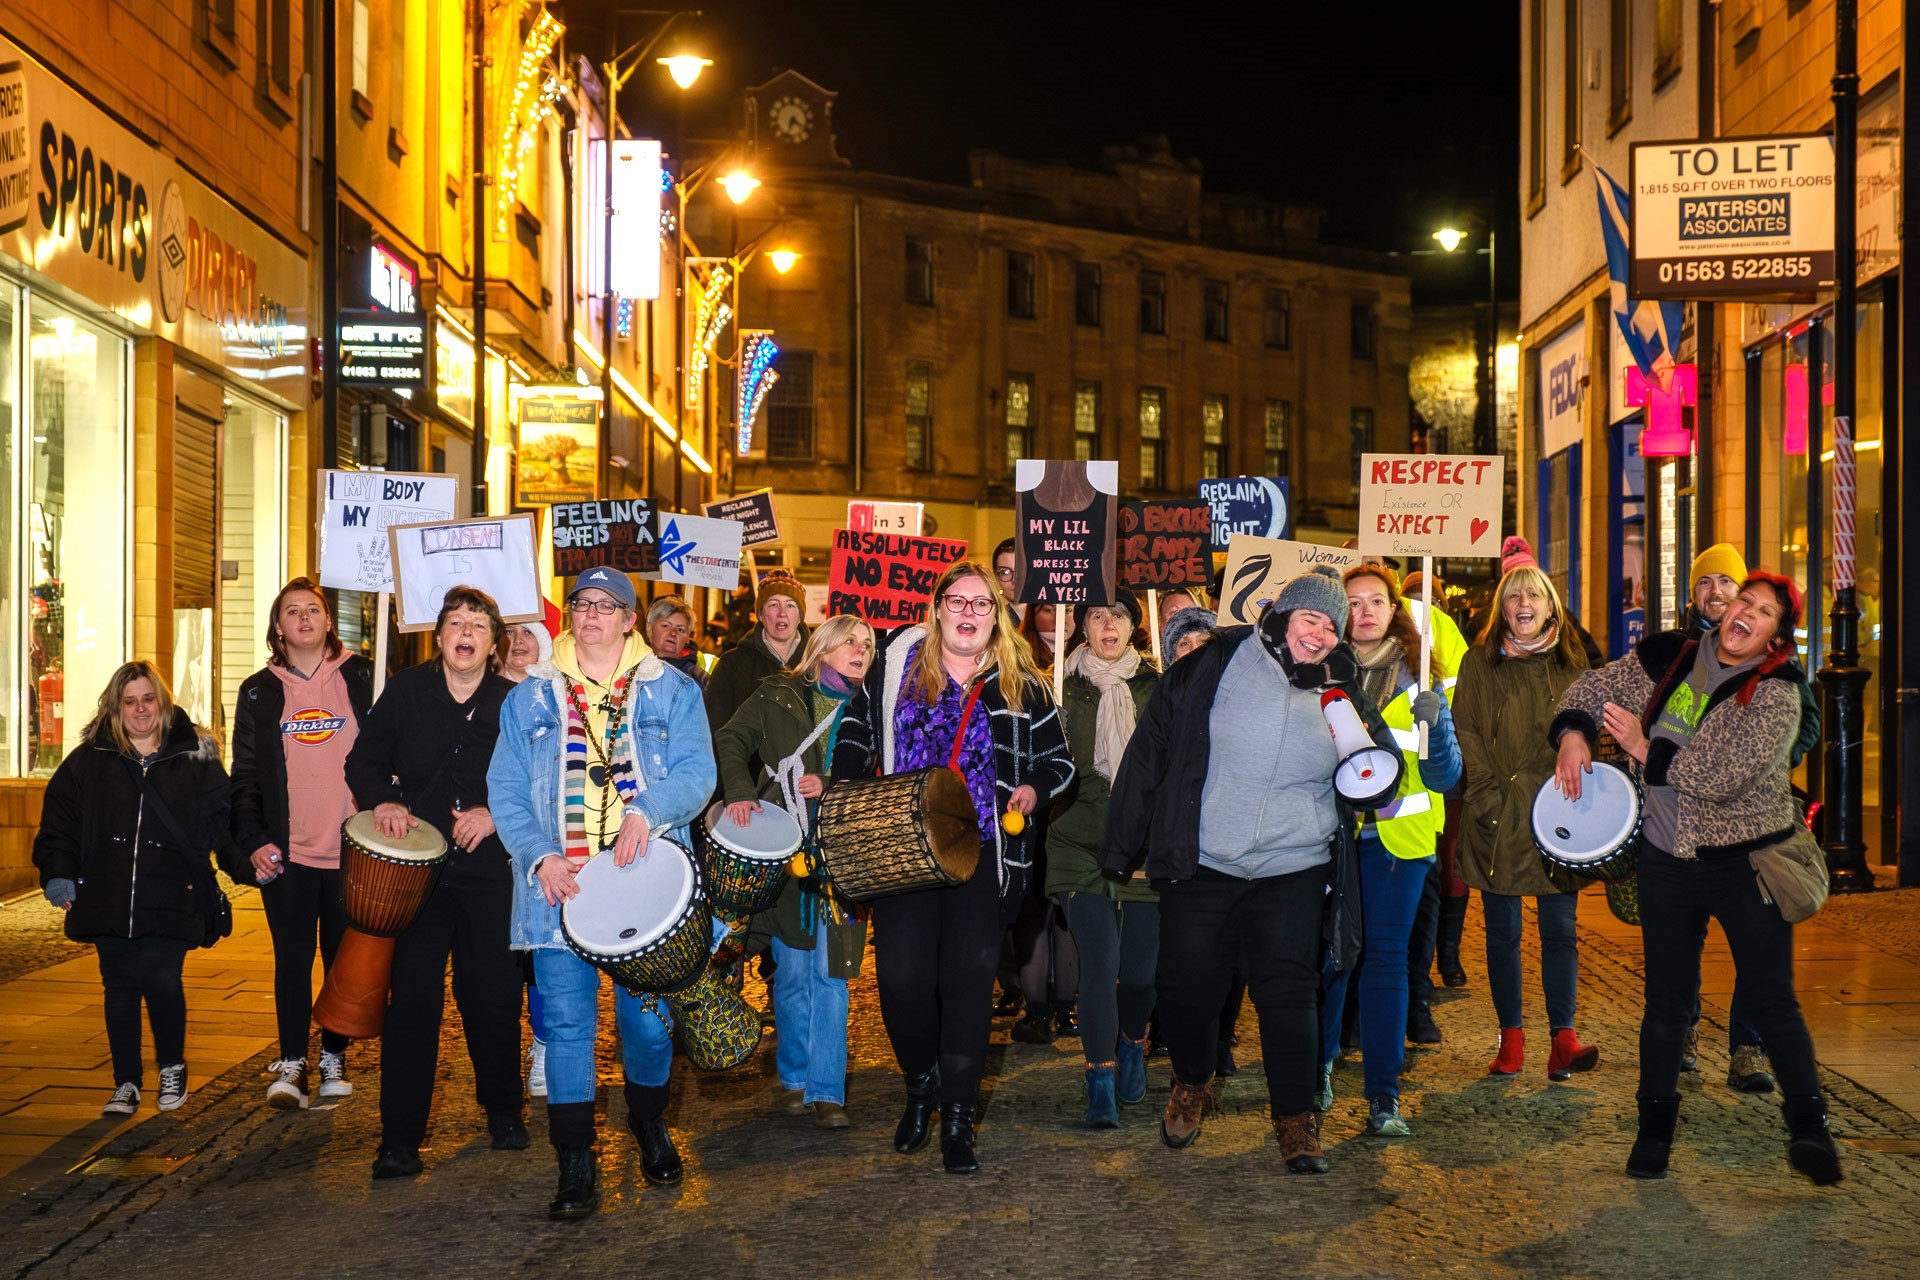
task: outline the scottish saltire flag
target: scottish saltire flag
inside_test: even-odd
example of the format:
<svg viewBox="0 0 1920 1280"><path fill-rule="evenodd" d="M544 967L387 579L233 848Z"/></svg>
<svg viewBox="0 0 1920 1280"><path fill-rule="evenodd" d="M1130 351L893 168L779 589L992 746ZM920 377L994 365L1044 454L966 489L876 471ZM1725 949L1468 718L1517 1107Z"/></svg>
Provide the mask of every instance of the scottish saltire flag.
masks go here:
<svg viewBox="0 0 1920 1280"><path fill-rule="evenodd" d="M1635 301L1628 297L1629 259L1629 196L1626 190L1594 162L1602 234L1606 252L1613 314L1627 347L1644 376L1665 389L1684 321L1684 305L1676 302Z"/></svg>

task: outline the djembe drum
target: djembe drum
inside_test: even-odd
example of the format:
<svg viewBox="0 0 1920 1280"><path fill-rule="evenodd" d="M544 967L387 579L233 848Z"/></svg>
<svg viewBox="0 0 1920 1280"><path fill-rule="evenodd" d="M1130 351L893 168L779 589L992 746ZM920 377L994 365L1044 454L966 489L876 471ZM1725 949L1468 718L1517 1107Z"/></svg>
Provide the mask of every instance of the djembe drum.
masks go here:
<svg viewBox="0 0 1920 1280"><path fill-rule="evenodd" d="M964 884L975 872L983 838L967 783L956 770L943 766L890 775L835 783L821 798L818 819L819 847L825 875L839 897L852 902L865 902L894 894Z"/></svg>
<svg viewBox="0 0 1920 1280"><path fill-rule="evenodd" d="M408 928L434 886L450 854L447 842L437 829L422 822L397 839L380 835L371 810L349 816L342 828L342 899L348 924L313 1010L314 1020L327 1029L358 1040L380 1036L389 995L395 939Z"/></svg>

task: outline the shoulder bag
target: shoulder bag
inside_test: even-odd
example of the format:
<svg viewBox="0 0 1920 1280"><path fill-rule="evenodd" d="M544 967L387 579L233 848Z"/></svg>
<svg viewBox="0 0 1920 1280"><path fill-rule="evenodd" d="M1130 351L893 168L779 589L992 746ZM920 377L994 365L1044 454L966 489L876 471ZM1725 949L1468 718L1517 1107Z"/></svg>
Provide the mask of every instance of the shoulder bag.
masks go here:
<svg viewBox="0 0 1920 1280"><path fill-rule="evenodd" d="M1829 895L1829 879L1824 854L1806 826L1796 823L1789 834L1777 843L1753 852L1749 856L1763 899L1778 908L1786 922L1793 923L1810 918L1822 908Z"/></svg>

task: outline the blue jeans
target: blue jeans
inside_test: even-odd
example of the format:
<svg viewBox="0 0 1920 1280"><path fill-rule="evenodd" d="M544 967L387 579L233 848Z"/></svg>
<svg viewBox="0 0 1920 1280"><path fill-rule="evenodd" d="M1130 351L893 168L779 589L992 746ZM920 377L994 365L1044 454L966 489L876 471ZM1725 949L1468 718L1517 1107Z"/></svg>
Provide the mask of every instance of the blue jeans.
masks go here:
<svg viewBox="0 0 1920 1280"><path fill-rule="evenodd" d="M1542 964L1542 982L1551 1031L1573 1028L1577 1001L1577 945L1576 924L1577 894L1563 893L1536 897ZM1502 1030L1522 1027L1520 936L1522 919L1521 898L1482 891L1485 918L1489 984Z"/></svg>
<svg viewBox="0 0 1920 1280"><path fill-rule="evenodd" d="M1358 972L1359 1008L1366 1097L1399 1097L1398 1080L1404 1060L1409 998L1407 947L1433 856L1404 860L1393 855L1375 837L1363 836L1359 843L1364 944L1359 962L1351 969L1334 972L1323 966L1320 1011L1321 1062L1331 1062L1338 1056L1342 1016L1350 977Z"/></svg>
<svg viewBox="0 0 1920 1280"><path fill-rule="evenodd" d="M541 948L533 951L536 982L543 997L547 1044L548 1105L595 1101L597 1081L595 1051L601 971L565 948ZM637 997L615 984L614 1003L626 1082L644 1086L664 1086L668 1082L671 1064L671 1015L665 1001L655 996Z"/></svg>
<svg viewBox="0 0 1920 1280"><path fill-rule="evenodd" d="M823 911L815 929L815 947L809 951L790 947L775 936L770 944L777 966L777 980L771 984L777 1041L776 1070L782 1088L804 1091L803 1103L844 1103L848 1052L849 989L846 981L829 976L825 915Z"/></svg>

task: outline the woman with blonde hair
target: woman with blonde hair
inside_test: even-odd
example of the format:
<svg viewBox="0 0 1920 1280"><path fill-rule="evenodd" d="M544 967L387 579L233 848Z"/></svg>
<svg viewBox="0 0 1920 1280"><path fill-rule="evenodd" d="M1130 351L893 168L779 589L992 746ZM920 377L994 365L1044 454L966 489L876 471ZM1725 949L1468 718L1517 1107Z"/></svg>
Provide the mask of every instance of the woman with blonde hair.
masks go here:
<svg viewBox="0 0 1920 1280"><path fill-rule="evenodd" d="M143 1002L154 1034L159 1077L158 1109L176 1110L186 1099L184 960L187 952L205 941L218 891L208 853L215 852L232 868L228 784L216 740L201 733L173 701L167 683L151 662L133 661L119 666L100 696L96 713L83 731L80 746L63 760L48 783L33 856L47 901L64 911L66 936L95 946L105 991L104 1010L115 1088L102 1114L131 1115L138 1109L143 1081L141 1013Z"/></svg>
<svg viewBox="0 0 1920 1280"><path fill-rule="evenodd" d="M861 691L876 643L871 625L854 614L833 616L812 633L794 671L766 678L715 736L715 754L729 819L744 826L761 807L752 761L764 760L790 779L803 810L793 816L810 833L843 714ZM850 1123L844 1110L849 1002L847 978L830 969L828 938L835 914L816 880L793 877L762 923L772 934L771 948L780 976L772 988L777 1041L775 1114L813 1117L818 1128L839 1129Z"/></svg>
<svg viewBox="0 0 1920 1280"><path fill-rule="evenodd" d="M1574 1028L1577 994L1576 894L1583 882L1562 868L1549 867L1532 841L1531 806L1540 788L1555 771L1556 755L1547 735L1563 693L1588 666L1586 655L1551 579L1535 564L1524 562L1509 569L1498 584L1494 606L1478 642L1463 660L1452 706L1466 770L1465 818L1459 841L1459 874L1469 887L1480 890L1486 919L1488 976L1500 1027L1500 1045L1490 1075L1516 1076L1524 1065L1520 954L1521 898L1534 898L1541 946L1542 981L1552 1035L1547 1075L1557 1082L1597 1064L1598 1048L1581 1046Z"/></svg>
<svg viewBox="0 0 1920 1280"><path fill-rule="evenodd" d="M949 567L932 591L925 623L888 633L865 679L864 697L853 702L841 723L833 763L836 780L957 764L972 799L982 841L979 868L964 885L888 896L874 904L878 983L884 1022L906 1082L908 1102L894 1136L896 1150L908 1154L926 1144L933 1110L940 1109L943 1163L950 1173L977 1172L972 1121L989 1037L994 973L1002 933L1019 904L1030 874L1028 817L1066 790L1075 773L1056 708L989 569L964 560ZM1022 815L1022 822L1002 825L1008 810Z"/></svg>

